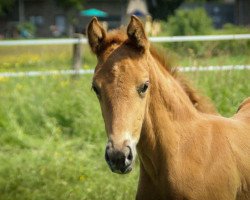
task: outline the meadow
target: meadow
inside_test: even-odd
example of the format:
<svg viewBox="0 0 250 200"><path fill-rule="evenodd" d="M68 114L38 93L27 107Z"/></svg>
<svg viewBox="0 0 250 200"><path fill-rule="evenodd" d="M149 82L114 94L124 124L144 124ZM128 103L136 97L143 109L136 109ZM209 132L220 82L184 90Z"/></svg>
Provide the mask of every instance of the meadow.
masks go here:
<svg viewBox="0 0 250 200"><path fill-rule="evenodd" d="M45 200L70 199L75 200L96 199L111 200L134 199L138 180L138 163L129 175L118 175L111 172L104 160L104 152L106 141L106 135L97 98L91 90L91 75L84 75L74 79L70 76L51 76L12 78L0 78L0 200L18 200L22 199L31 200ZM242 71L196 72L186 74L196 87L212 99L221 114L229 117L235 113L239 105L246 97L250 96L250 70ZM39 46L35 47L0 47L0 71L16 71L39 70L68 69L71 62L71 46ZM245 55L220 55L216 57L199 58L175 55L176 65L202 64L206 65L213 64L219 65L223 64L250 64L249 56ZM92 68L95 64L95 59L85 46L85 52L83 68Z"/></svg>
<svg viewBox="0 0 250 200"><path fill-rule="evenodd" d="M226 65L246 65L250 63L250 44L249 40L241 40L243 41L203 42L171 43L157 44L153 45L155 46L163 51L170 59L173 66L198 66L219 65L217 66ZM51 70L70 69L72 64L72 45L40 45L36 46L22 46L0 47L0 72L10 71L15 72L15 71L46 70ZM94 68L96 63L96 58L90 51L89 47L87 45L83 45L83 63L82 68L87 69Z"/></svg>

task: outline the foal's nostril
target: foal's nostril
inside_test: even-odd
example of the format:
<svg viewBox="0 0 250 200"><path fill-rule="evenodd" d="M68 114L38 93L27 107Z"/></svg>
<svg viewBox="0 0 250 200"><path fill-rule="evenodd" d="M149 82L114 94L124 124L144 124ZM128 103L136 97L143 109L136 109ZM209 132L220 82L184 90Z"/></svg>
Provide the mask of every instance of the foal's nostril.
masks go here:
<svg viewBox="0 0 250 200"><path fill-rule="evenodd" d="M128 147L129 149L129 153L127 157L128 160L131 161L133 160L133 156L132 151L130 147Z"/></svg>
<svg viewBox="0 0 250 200"><path fill-rule="evenodd" d="M109 163L110 162L110 158L108 154L108 149L106 147L105 156L105 160Z"/></svg>
<svg viewBox="0 0 250 200"><path fill-rule="evenodd" d="M113 172L122 173L128 172L131 171L132 167L131 166L133 162L133 154L130 146L127 146L122 149L123 150L118 150L113 147L110 147L108 144L105 151L105 159L108 164L110 168Z"/></svg>

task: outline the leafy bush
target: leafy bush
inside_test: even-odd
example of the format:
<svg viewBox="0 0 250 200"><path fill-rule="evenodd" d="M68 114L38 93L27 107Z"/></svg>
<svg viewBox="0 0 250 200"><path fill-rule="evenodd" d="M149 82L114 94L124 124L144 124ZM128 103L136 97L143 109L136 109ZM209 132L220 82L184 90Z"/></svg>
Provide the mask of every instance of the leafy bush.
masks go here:
<svg viewBox="0 0 250 200"><path fill-rule="evenodd" d="M211 18L207 15L205 10L202 8L197 8L193 10L182 10L184 9L178 10L175 14L175 15L170 17L166 26L167 26L169 34L173 36L180 35L203 35L207 34L211 32L213 28L212 26L212 22Z"/></svg>
<svg viewBox="0 0 250 200"><path fill-rule="evenodd" d="M250 29L246 27L242 27L229 24L224 25L223 29L217 30L213 29L212 25L212 21L208 15L207 15L205 10L201 8L198 8L193 10L178 10L174 16L170 17L167 23L162 22L162 24L164 35L169 35L173 36L182 35L205 35L212 34L216 35L221 34L242 34L249 33ZM169 48L178 53L182 55L188 55L191 57L210 57L220 55L239 55L244 54L250 51L250 40L238 40L234 41L230 40L225 41L214 41L184 42L172 43L164 44L165 47Z"/></svg>
<svg viewBox="0 0 250 200"><path fill-rule="evenodd" d="M205 10L202 8L195 8L197 9L190 10L186 10L180 9L176 11L175 15L169 17L168 22L164 24L163 22L163 31L168 35L173 36L196 35L205 35L209 34L213 31L212 22L211 18L207 15ZM205 45L201 45L201 42L189 42L185 43L177 43L167 44L167 47L176 51L181 54L186 54L189 52L196 55L200 57L206 54L207 52L208 47Z"/></svg>
<svg viewBox="0 0 250 200"><path fill-rule="evenodd" d="M229 54L236 55L242 55L248 53L249 55L250 51L250 41L248 40L233 40L229 41L221 41L213 42L217 45L215 45L214 54L216 55L219 53ZM250 28L248 27L237 26L232 24L225 24L223 27L223 29L217 30L213 33L216 34L249 34L250 32Z"/></svg>
<svg viewBox="0 0 250 200"><path fill-rule="evenodd" d="M27 38L32 37L33 37L36 31L36 27L31 23L29 22L26 22L18 24L17 28L21 35L22 36Z"/></svg>
<svg viewBox="0 0 250 200"><path fill-rule="evenodd" d="M249 27L239 26L232 24L228 23L224 25L223 28L215 31L215 34L248 34L250 33L250 29Z"/></svg>

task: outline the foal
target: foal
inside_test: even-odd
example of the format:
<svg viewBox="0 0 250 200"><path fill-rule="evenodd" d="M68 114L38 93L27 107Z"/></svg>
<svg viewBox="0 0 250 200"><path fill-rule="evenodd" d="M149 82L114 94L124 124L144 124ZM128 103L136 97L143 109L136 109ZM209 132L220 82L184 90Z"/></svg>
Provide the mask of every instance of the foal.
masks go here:
<svg viewBox="0 0 250 200"><path fill-rule="evenodd" d="M90 23L88 29L89 44L93 52L97 55L98 61L93 79L93 88L99 100L108 138L108 143L106 149L105 158L110 168L113 172L125 174L131 171L137 150L140 162L140 176L136 198L145 200L168 199L199 200L245 200L250 199L250 99L246 100L240 107L238 112L231 118L227 118L202 112L194 106L194 102L181 81L168 69L161 64L154 54L147 39L143 26L139 19L132 15L126 34L118 30L107 34L94 17Z"/></svg>

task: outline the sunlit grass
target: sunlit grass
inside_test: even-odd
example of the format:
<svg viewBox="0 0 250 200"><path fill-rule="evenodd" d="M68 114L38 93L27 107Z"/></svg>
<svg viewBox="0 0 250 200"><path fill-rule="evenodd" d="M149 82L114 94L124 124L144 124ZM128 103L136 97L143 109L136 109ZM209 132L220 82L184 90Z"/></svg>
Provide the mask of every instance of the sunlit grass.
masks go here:
<svg viewBox="0 0 250 200"><path fill-rule="evenodd" d="M45 45L43 46L26 46L4 47L0 47L0 71L19 71L40 70L50 70L67 69L71 69L72 63L72 53L73 45ZM93 68L95 65L95 57L91 53L87 45L82 46L83 49L82 68Z"/></svg>
<svg viewBox="0 0 250 200"><path fill-rule="evenodd" d="M250 74L250 70L246 70L240 71L234 70L232 71L228 71L206 72L193 72L187 74L190 79L193 80L194 85L196 85L205 95L210 97L213 101L217 108L220 113L225 116L231 116L237 111L238 107L242 101L246 98L250 96L250 86L249 82Z"/></svg>
<svg viewBox="0 0 250 200"><path fill-rule="evenodd" d="M0 47L0 72L13 71L47 70L71 69L72 65L72 45L48 45L44 46L27 46L5 47ZM167 52L166 54L171 54L170 60L174 62L175 65L180 66L201 66L218 65L216 66L225 65L250 65L250 58L247 53L236 54L220 53L216 56L208 54L205 56L200 57L191 49L184 51L181 55L177 55L173 49ZM93 69L96 64L96 58L91 52L87 45L83 45L82 69ZM171 44L163 44L170 48ZM211 51L215 51L212 47L211 47ZM211 43L210 47L213 43ZM155 46L159 46L158 44Z"/></svg>
<svg viewBox="0 0 250 200"><path fill-rule="evenodd" d="M98 102L90 88L91 76L87 75L74 80L69 76L63 76L27 78L7 78L0 80L0 187L0 199L6 200L33 199L104 199L133 199L136 191L138 178L138 165L131 174L123 176L111 173L104 160L104 151L106 139L103 123ZM204 72L188 73L187 76L206 94L212 98L222 115L230 116L236 111L241 101L250 95L250 86L248 82L250 71L230 71L228 72Z"/></svg>
<svg viewBox="0 0 250 200"><path fill-rule="evenodd" d="M120 200L134 199L138 180L138 164L131 174L123 176L111 173L104 159L104 148L107 141L98 101L91 90L91 75L83 75L76 79L69 76L32 77L12 78L0 77L0 200L37 200L41 199L52 200L64 199L81 200L87 199ZM250 96L250 86L249 81L250 71L209 72L197 72L187 73L187 77L191 79L195 85L213 100L220 113L227 116L233 115L244 98ZM40 70L71 69L72 45L43 46L0 47L0 71L19 71ZM216 57L207 56L199 59L191 51L183 56L176 56L178 66L250 64L248 54L236 55L221 54ZM94 68L96 60L87 46L83 46L84 55L82 68Z"/></svg>
<svg viewBox="0 0 250 200"><path fill-rule="evenodd" d="M137 176L135 172L128 176L120 177L111 173L104 160L104 151L106 140L102 119L97 100L90 90L90 76L83 76L78 80L74 80L69 77L53 76L55 77L26 78L18 79L7 79L0 86L0 129L1 133L0 138L0 199L125 199L125 197L130 199L134 196ZM119 188L123 188L122 192Z"/></svg>

